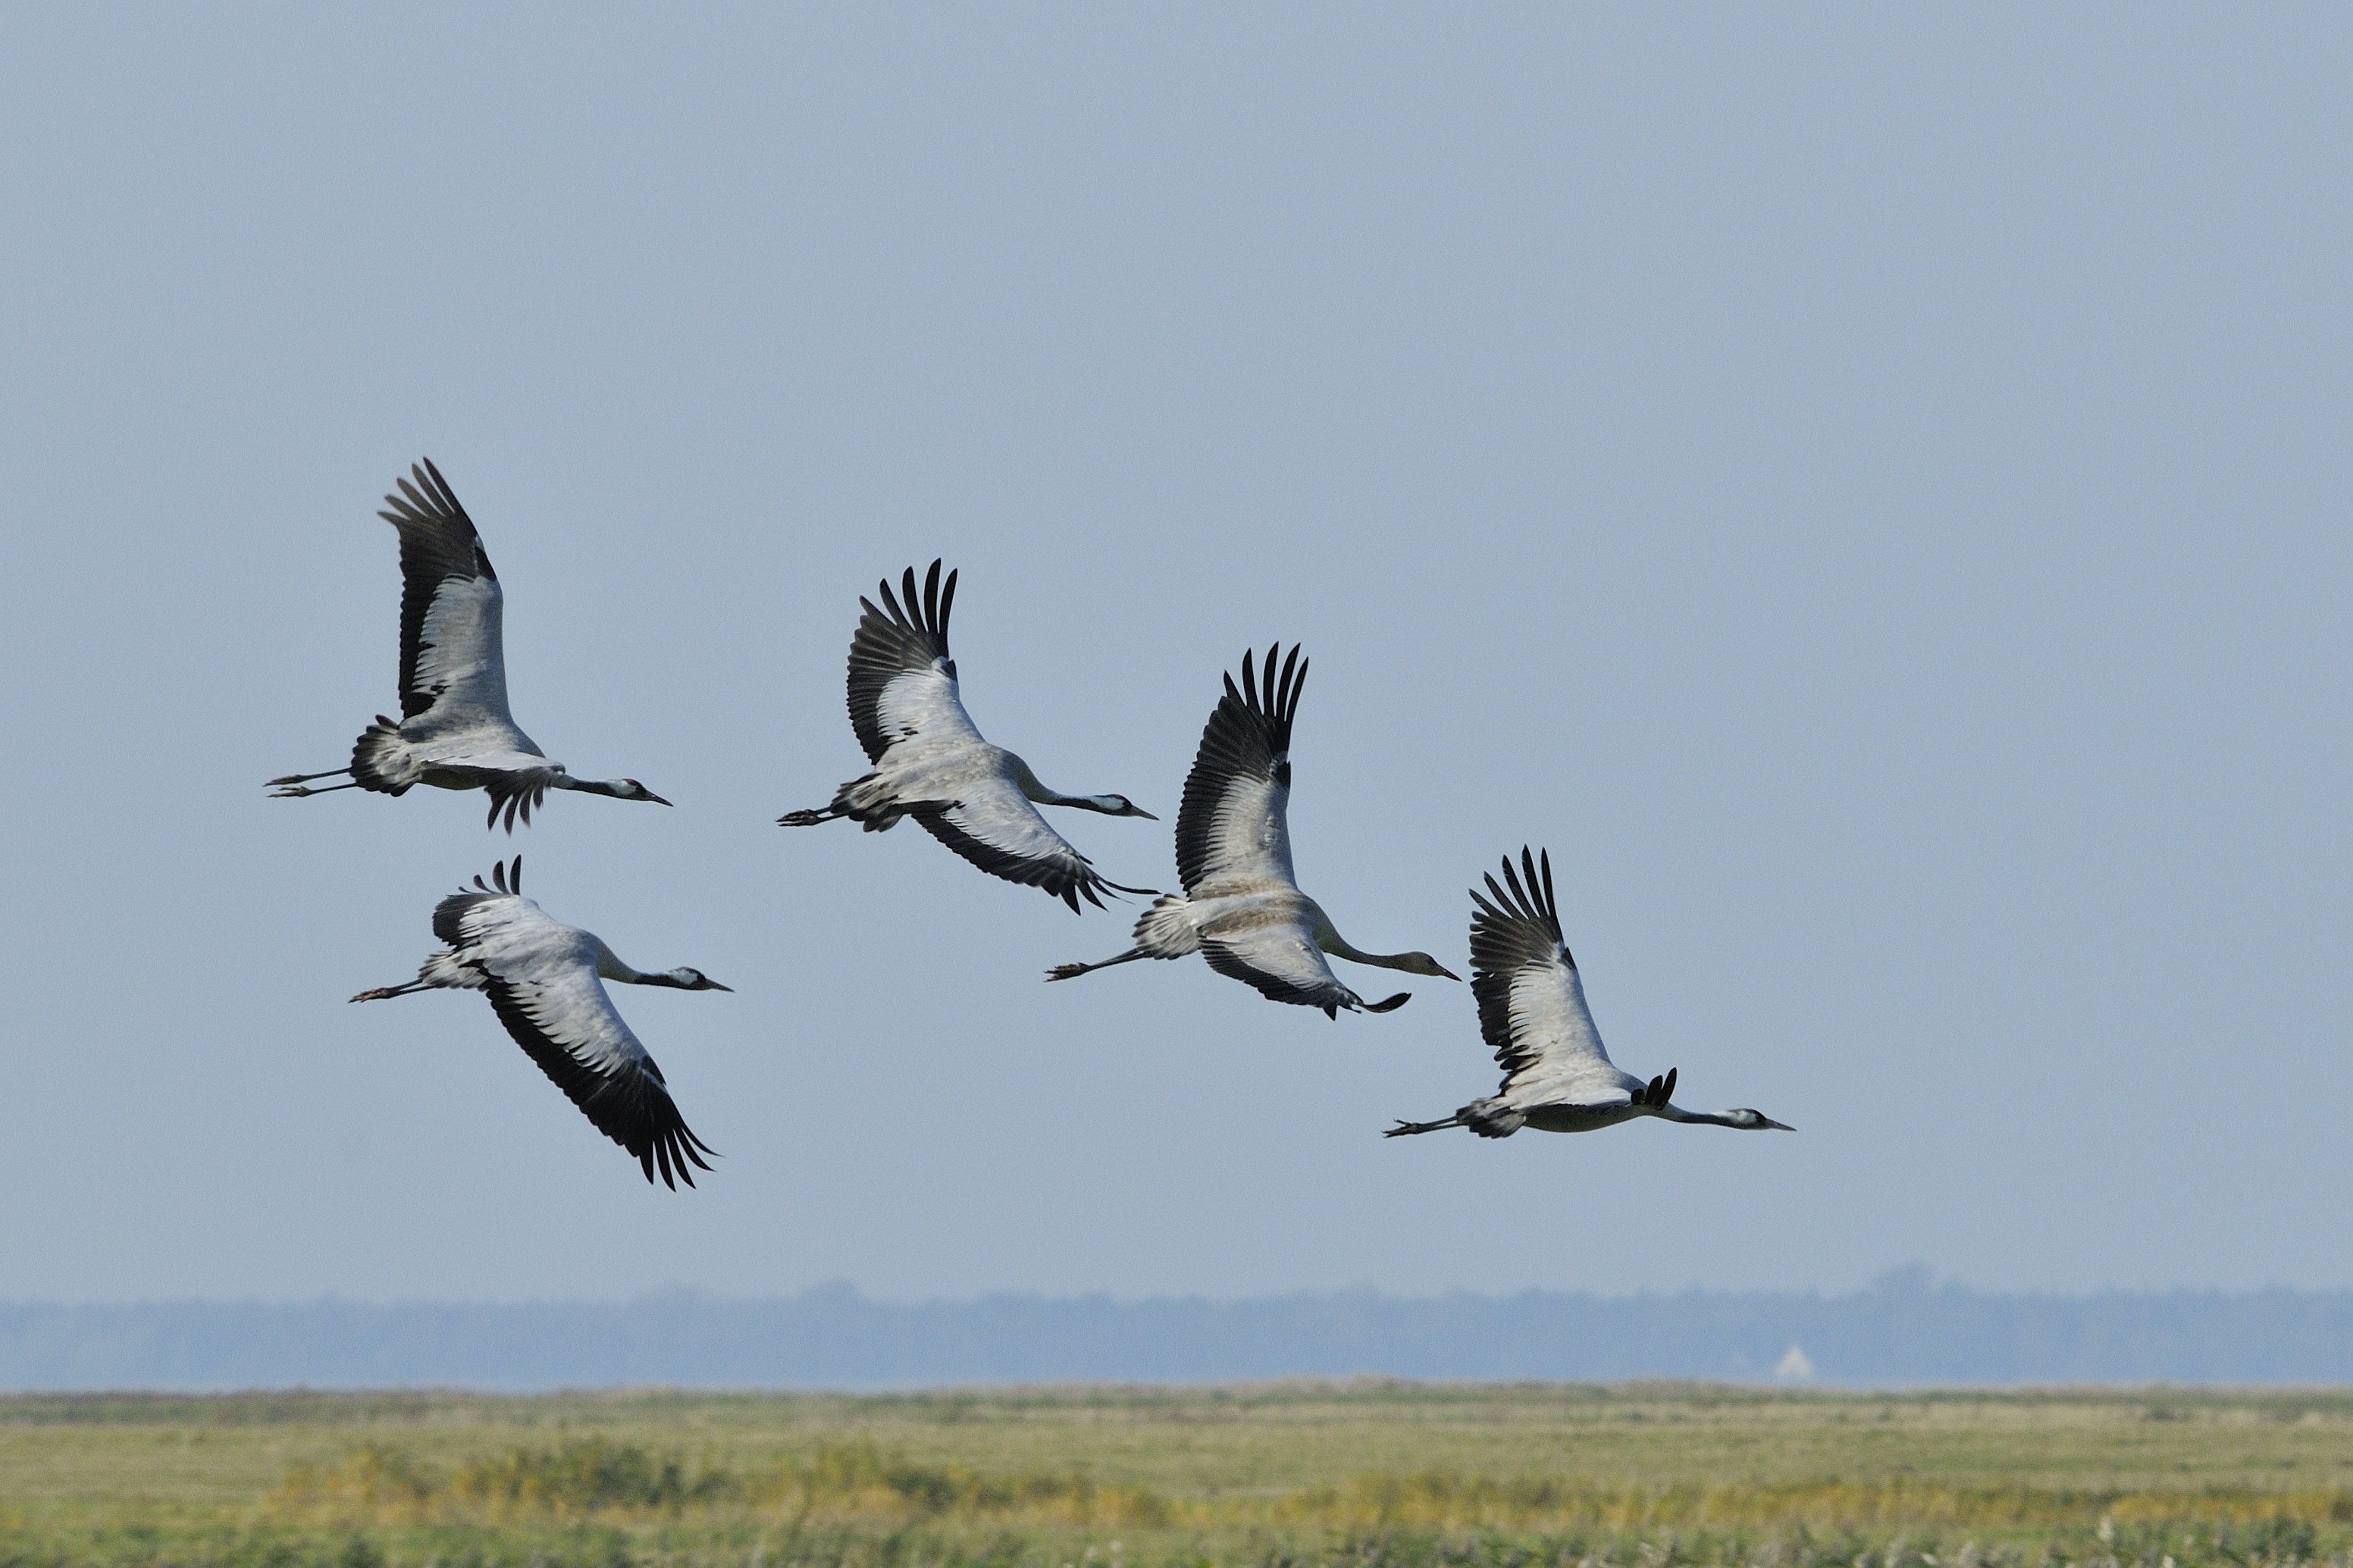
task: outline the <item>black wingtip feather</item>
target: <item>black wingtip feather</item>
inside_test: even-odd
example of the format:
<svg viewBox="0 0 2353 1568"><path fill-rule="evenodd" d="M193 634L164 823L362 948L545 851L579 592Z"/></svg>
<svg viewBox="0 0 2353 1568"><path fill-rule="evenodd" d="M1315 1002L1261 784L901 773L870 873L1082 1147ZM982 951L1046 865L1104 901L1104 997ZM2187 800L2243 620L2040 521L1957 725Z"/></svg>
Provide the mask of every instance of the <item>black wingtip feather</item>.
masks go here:
<svg viewBox="0 0 2353 1568"><path fill-rule="evenodd" d="M1530 967L1561 965L1573 972L1577 965L1562 937L1548 851L1540 856L1525 845L1518 865L1506 854L1495 872L1483 873L1482 883L1468 889L1475 910L1471 921L1472 987L1480 1016L1482 1034L1510 1075L1528 1060L1514 1038L1510 1002L1514 977Z"/></svg>
<svg viewBox="0 0 2353 1568"><path fill-rule="evenodd" d="M1188 890L1210 872L1227 790L1237 777L1265 779L1286 792L1293 784L1288 759L1295 711L1309 664L1301 645L1292 645L1287 654L1279 639L1268 648L1262 667L1256 648L1246 649L1238 670L1221 673L1222 696L1205 727L1181 799L1176 829L1176 857L1180 880Z"/></svg>
<svg viewBox="0 0 2353 1568"><path fill-rule="evenodd" d="M905 567L896 589L888 578L878 580L876 600L860 595L861 618L852 639L848 666L848 707L855 731L871 762L877 762L897 736L883 734L879 712L882 694L893 680L945 660L949 679L956 675L947 642L947 625L958 576L955 571L943 573L944 562L935 558L923 583L919 584L915 567Z"/></svg>

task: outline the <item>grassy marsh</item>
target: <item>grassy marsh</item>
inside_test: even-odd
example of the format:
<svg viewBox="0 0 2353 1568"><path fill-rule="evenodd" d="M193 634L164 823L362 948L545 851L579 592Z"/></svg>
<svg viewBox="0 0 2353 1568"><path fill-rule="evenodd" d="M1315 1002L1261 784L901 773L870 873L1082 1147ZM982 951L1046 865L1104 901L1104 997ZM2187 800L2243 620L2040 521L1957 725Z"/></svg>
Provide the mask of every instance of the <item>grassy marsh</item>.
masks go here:
<svg viewBox="0 0 2353 1568"><path fill-rule="evenodd" d="M1092 1568L1268 1564L1556 1563L1591 1568L1736 1563L1765 1568L1969 1568L2353 1562L2353 1394L2153 1391L1881 1395L1665 1385L1466 1386L1366 1382L1184 1390L1082 1388L853 1396L622 1392L524 1398L455 1394L33 1396L0 1400L0 1568L106 1563L446 1568L634 1563Z"/></svg>

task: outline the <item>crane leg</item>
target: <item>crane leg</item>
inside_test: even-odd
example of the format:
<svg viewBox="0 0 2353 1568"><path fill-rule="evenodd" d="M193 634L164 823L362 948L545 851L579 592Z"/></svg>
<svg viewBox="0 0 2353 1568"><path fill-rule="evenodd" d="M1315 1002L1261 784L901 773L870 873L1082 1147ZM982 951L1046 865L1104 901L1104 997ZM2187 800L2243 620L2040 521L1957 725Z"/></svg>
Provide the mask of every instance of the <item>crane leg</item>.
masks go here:
<svg viewBox="0 0 2353 1568"><path fill-rule="evenodd" d="M1047 977L1049 982L1070 979L1092 972L1151 956L1140 948L1134 948L1124 953L1111 959L1092 963L1064 963L1050 969Z"/></svg>
<svg viewBox="0 0 2353 1568"><path fill-rule="evenodd" d="M288 775L267 781L266 787L278 787L297 784L321 778L336 776L351 773L347 765L340 768L305 774Z"/></svg>
<svg viewBox="0 0 2353 1568"><path fill-rule="evenodd" d="M1418 1123L1399 1120L1395 1127L1383 1132L1384 1138L1425 1133L1462 1125L1458 1114L1442 1120Z"/></svg>
<svg viewBox="0 0 2353 1568"><path fill-rule="evenodd" d="M830 805L825 808L795 810L777 819L778 826L813 826L845 816L849 814L840 807Z"/></svg>
<svg viewBox="0 0 2353 1568"><path fill-rule="evenodd" d="M357 780L351 783L329 786L314 787L298 784L278 787L272 791L271 798L301 798L326 793L333 793L339 790L362 787Z"/></svg>
<svg viewBox="0 0 2353 1568"><path fill-rule="evenodd" d="M420 980L395 986L377 988L364 991L352 996L349 1001L353 1003L396 997L431 988L426 982Z"/></svg>

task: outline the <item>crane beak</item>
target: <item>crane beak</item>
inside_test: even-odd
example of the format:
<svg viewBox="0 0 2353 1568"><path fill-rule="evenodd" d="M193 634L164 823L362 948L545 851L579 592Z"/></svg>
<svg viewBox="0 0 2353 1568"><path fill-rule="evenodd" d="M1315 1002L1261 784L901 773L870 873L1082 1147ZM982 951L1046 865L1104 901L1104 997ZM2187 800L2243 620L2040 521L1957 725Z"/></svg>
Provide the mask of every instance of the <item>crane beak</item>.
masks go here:
<svg viewBox="0 0 2353 1568"><path fill-rule="evenodd" d="M673 804L649 790L645 792L644 799L652 803L670 806Z"/></svg>
<svg viewBox="0 0 2353 1568"><path fill-rule="evenodd" d="M1446 969L1442 965L1439 965L1436 972L1444 977L1459 982L1461 977Z"/></svg>
<svg viewBox="0 0 2353 1568"><path fill-rule="evenodd" d="M711 980L708 984L709 989L733 994L733 988Z"/></svg>
<svg viewBox="0 0 2353 1568"><path fill-rule="evenodd" d="M1132 807L1131 815L1148 820L1158 821L1158 817L1154 814L1145 811L1141 807Z"/></svg>
<svg viewBox="0 0 2353 1568"><path fill-rule="evenodd" d="M1796 1131L1793 1127L1774 1121L1768 1118L1762 1118L1762 1127L1766 1129L1786 1131Z"/></svg>

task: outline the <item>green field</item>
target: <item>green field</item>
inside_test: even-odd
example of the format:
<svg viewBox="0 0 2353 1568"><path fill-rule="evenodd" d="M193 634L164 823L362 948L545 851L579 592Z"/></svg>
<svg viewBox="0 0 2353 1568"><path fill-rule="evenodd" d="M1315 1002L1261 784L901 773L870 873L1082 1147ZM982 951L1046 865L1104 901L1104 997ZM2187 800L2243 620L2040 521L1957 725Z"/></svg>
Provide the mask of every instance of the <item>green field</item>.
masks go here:
<svg viewBox="0 0 2353 1568"><path fill-rule="evenodd" d="M1687 1385L1501 1386L1369 1383L1281 1384L1192 1391L1089 1388L871 1397L632 1393L520 1398L457 1394L21 1397L0 1400L0 1563L418 1564L830 1563L917 1568L977 1563L1082 1568L1198 1564L1561 1563L1566 1568L1659 1568L1712 1563L1885 1568L2144 1563L2152 1568L2353 1559L2353 1394L2075 1393L1897 1395L1779 1393Z"/></svg>

